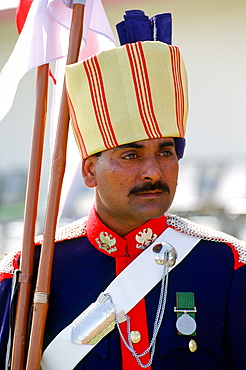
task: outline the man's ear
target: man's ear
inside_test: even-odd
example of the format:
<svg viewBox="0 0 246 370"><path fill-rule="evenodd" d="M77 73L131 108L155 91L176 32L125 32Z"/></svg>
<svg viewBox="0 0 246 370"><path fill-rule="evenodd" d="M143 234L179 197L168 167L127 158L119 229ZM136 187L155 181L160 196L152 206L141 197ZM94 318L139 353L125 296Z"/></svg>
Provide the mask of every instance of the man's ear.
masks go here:
<svg viewBox="0 0 246 370"><path fill-rule="evenodd" d="M94 163L96 159L95 157L89 157L87 158L82 160L82 174L84 182L84 183L87 187L92 188L96 186L97 184L95 174L95 165Z"/></svg>

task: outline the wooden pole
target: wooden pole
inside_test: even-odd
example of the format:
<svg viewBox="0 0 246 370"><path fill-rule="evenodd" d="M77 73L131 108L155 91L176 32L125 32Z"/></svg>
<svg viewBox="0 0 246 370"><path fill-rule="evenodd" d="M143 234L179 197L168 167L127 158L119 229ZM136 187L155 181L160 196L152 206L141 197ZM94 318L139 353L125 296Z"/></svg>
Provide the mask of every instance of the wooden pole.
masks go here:
<svg viewBox="0 0 246 370"><path fill-rule="evenodd" d="M28 321L28 317L30 305L31 286L32 280L34 261L34 247L35 229L37 217L38 200L43 152L43 147L46 121L47 105L48 83L48 75L49 65L46 64L37 68L36 95L34 122L29 166L24 216L24 228L21 259L19 279L20 286L18 296L13 345L11 368L13 370L21 370L24 368L26 348L26 342Z"/></svg>
<svg viewBox="0 0 246 370"><path fill-rule="evenodd" d="M48 306L48 302L50 291L50 287L54 249L55 232L58 214L60 197L66 161L66 150L68 133L69 119L68 106L65 85L63 89L60 113L59 116L56 140L51 173L51 180L48 199L46 218L44 228L43 244L41 252L36 289L34 297L32 326L31 331L29 349L27 360L27 370L39 370L42 353L43 342ZM73 9L73 14L70 33L70 37L67 64L75 63L78 59L82 37L83 23L84 5L78 4L74 4Z"/></svg>

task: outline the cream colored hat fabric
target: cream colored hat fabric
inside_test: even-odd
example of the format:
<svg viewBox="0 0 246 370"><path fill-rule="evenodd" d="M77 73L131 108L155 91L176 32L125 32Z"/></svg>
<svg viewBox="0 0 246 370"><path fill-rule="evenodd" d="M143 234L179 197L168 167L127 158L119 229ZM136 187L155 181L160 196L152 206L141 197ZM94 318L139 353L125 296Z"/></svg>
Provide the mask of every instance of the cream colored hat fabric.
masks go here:
<svg viewBox="0 0 246 370"><path fill-rule="evenodd" d="M102 52L82 62L67 66L66 75L66 80L69 104L75 136L82 156L84 158L101 151L131 142L162 137L184 137L188 107L187 88L187 80L185 68L178 47L169 45L156 41L146 41L126 45L107 51Z"/></svg>

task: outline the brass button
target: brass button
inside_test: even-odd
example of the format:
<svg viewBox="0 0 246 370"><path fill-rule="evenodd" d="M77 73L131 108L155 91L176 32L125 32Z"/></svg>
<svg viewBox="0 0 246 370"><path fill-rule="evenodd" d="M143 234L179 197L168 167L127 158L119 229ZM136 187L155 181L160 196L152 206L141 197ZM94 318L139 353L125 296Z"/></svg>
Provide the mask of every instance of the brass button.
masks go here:
<svg viewBox="0 0 246 370"><path fill-rule="evenodd" d="M141 338L141 335L139 331L131 331L130 336L131 341L132 343L136 343L140 342Z"/></svg>
<svg viewBox="0 0 246 370"><path fill-rule="evenodd" d="M189 349L191 352L195 352L197 349L197 345L196 341L192 339L192 340L189 341Z"/></svg>

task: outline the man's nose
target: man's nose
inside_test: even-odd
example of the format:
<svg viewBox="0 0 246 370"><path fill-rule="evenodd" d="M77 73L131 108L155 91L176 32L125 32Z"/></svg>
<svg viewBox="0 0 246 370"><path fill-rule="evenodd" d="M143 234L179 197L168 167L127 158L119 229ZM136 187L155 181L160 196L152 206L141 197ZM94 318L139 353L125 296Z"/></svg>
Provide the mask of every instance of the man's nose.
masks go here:
<svg viewBox="0 0 246 370"><path fill-rule="evenodd" d="M160 164L156 158L151 156L147 158L143 161L143 162L140 169L140 176L142 181L148 180L149 182L150 180L155 181L160 180L162 175L161 171Z"/></svg>

